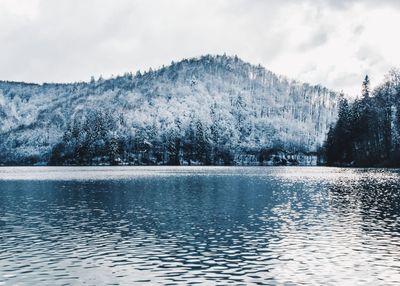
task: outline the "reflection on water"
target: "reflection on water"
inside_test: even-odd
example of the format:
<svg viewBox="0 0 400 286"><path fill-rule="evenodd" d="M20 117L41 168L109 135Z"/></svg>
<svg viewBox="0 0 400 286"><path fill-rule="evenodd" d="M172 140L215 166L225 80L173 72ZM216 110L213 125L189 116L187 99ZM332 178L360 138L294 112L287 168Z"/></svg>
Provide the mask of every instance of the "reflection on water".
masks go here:
<svg viewBox="0 0 400 286"><path fill-rule="evenodd" d="M399 170L374 170L323 168L240 168L206 167L178 168L166 167L78 168L0 168L0 285L62 285L66 284L107 285L187 285L199 283L209 285L272 285L276 284L301 285L400 285L400 224Z"/></svg>

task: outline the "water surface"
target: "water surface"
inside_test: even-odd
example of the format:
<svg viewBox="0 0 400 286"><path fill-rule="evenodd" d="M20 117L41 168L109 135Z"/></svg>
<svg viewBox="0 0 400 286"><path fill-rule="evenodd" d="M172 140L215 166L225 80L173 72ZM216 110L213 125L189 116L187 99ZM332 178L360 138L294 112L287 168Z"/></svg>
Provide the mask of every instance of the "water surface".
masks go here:
<svg viewBox="0 0 400 286"><path fill-rule="evenodd" d="M231 167L47 167L7 168L0 168L0 285L189 285L193 284L214 285L400 285L400 174L399 170L318 168L310 167Z"/></svg>

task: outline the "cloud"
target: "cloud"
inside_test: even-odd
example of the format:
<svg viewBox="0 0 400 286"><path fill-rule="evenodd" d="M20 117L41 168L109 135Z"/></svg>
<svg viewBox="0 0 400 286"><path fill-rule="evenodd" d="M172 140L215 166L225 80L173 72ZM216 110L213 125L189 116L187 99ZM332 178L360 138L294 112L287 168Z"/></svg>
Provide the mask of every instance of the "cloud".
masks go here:
<svg viewBox="0 0 400 286"><path fill-rule="evenodd" d="M303 51L310 49L316 48L324 44L328 41L328 33L325 31L319 31L312 35L311 35L310 39L304 42L299 45L299 49Z"/></svg>
<svg viewBox="0 0 400 286"><path fill-rule="evenodd" d="M366 45L360 47L356 54L357 58L362 62L367 62L368 65L373 66L376 64L383 62L384 62L384 57L376 51L373 47Z"/></svg>
<svg viewBox="0 0 400 286"><path fill-rule="evenodd" d="M378 2L375 0L307 0L307 2L312 3L314 4L312 5L318 5L330 8L341 10L348 9L354 6L355 5L366 5L373 8L385 6L388 6L392 8L400 8L400 2L397 0L381 0Z"/></svg>
<svg viewBox="0 0 400 286"><path fill-rule="evenodd" d="M400 65L399 43L392 30L400 25L400 1L383 0L378 2L371 0L360 1L354 0L341 1L325 0L267 0L116 0L112 1L96 0L0 0L0 79L9 80L41 82L63 82L87 80L92 76L104 76L157 67L180 59L208 53L217 54L236 54L245 60L255 64L259 63L275 72L315 84L322 84L334 89L354 93L358 92L359 84L356 74L364 75L368 71L377 82L392 65Z"/></svg>
<svg viewBox="0 0 400 286"><path fill-rule="evenodd" d="M361 23L360 25L358 25L354 28L353 32L355 37L360 36L365 30L365 25L364 27Z"/></svg>

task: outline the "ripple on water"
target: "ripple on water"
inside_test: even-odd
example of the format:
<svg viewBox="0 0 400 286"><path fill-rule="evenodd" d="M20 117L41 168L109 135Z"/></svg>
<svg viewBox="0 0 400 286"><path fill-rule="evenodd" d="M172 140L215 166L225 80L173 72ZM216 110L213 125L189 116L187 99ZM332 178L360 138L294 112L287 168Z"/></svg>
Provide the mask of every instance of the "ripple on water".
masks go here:
<svg viewBox="0 0 400 286"><path fill-rule="evenodd" d="M211 167L177 168L80 168L0 168L0 284L9 285L55 285L74 284L97 285L194 285L199 284L222 285L329 284L398 285L400 281L400 219L399 172L395 170L316 168L219 168Z"/></svg>

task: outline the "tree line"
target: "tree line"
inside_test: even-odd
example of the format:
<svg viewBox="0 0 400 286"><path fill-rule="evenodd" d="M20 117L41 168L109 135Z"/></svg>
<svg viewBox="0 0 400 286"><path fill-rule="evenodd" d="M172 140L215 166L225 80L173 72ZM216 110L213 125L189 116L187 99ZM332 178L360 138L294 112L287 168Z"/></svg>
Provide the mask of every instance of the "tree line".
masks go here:
<svg viewBox="0 0 400 286"><path fill-rule="evenodd" d="M224 140L217 129L206 130L201 121L193 118L189 126L185 130L181 130L179 122L176 123L177 129L168 131L161 134L155 126L145 129L138 129L135 133L130 133L123 116L116 117L104 110L91 110L81 118L77 117L69 124L61 141L53 147L49 161L49 165L109 165L127 164L150 165L160 164L169 165L193 164L206 165L233 165L233 152L220 143Z"/></svg>
<svg viewBox="0 0 400 286"><path fill-rule="evenodd" d="M135 164L163 164L242 165L297 164L297 155L315 153L322 145L330 124L337 118L337 93L318 85L314 86L278 76L260 66L254 66L235 57L206 55L199 58L186 59L168 66L134 75L130 73L121 76L78 83L33 85L24 83L0 82L0 165L44 165L50 163L56 165Z"/></svg>
<svg viewBox="0 0 400 286"><path fill-rule="evenodd" d="M372 91L370 89L370 80L367 74L362 84L362 88L361 97L351 102L350 102L342 95L339 100L339 104L338 119L335 125L330 128L327 137L324 147L327 165L335 166L400 166L400 83L400 72L392 69L386 77L384 83Z"/></svg>

